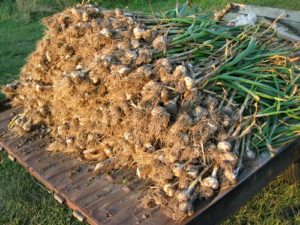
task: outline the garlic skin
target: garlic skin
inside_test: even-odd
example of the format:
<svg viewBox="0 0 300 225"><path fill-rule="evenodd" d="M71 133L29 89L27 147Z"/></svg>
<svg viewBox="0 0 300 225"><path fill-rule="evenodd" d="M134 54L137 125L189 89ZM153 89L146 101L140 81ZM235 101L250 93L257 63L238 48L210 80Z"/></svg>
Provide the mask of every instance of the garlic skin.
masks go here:
<svg viewBox="0 0 300 225"><path fill-rule="evenodd" d="M73 78L75 80L79 80L85 77L85 73L82 71L72 71L70 74L71 78Z"/></svg>
<svg viewBox="0 0 300 225"><path fill-rule="evenodd" d="M57 129L57 133L59 136L63 136L65 134L65 130L63 126L58 126Z"/></svg>

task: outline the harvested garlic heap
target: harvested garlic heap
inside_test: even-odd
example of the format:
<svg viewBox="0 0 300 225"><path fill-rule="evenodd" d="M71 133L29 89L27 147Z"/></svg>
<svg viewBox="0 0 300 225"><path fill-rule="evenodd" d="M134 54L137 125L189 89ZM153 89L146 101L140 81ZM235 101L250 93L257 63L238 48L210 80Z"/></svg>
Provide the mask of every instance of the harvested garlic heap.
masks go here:
<svg viewBox="0 0 300 225"><path fill-rule="evenodd" d="M143 15L135 14L125 14L120 10L107 11L87 5L80 5L49 17L44 20L47 30L43 39L38 43L36 51L29 57L28 62L22 69L19 81L3 88L3 92L11 99L13 106L22 106L24 111L14 119L14 130L22 134L37 129L43 125L49 128L53 141L47 148L51 151L63 151L70 154L74 154L87 160L98 161L95 172L101 172L127 166L136 170L138 176L151 181L154 187L147 191L141 205L146 207L154 203L164 209L167 215L175 219L181 219L193 212L195 199L210 198L222 188L235 183L238 160L231 137L235 130L242 112L233 106L232 102L223 100L199 90L196 86L197 81L193 76L193 71L188 63L173 59L156 57L155 53L166 50L166 41L158 28L149 29L137 19Z"/></svg>

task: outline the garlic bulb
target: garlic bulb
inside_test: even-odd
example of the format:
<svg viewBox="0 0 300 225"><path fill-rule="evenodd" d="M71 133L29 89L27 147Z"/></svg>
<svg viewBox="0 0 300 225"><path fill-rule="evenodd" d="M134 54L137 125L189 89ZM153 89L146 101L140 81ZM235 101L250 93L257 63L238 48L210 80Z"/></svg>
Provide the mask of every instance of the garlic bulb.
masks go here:
<svg viewBox="0 0 300 225"><path fill-rule="evenodd" d="M105 154L109 157L112 157L113 155L112 148L108 146L104 148L104 150Z"/></svg>
<svg viewBox="0 0 300 225"><path fill-rule="evenodd" d="M136 175L140 178L146 178L148 175L150 171L150 169L149 168L145 168L137 167L136 171Z"/></svg>
<svg viewBox="0 0 300 225"><path fill-rule="evenodd" d="M94 169L95 174L96 173L100 173L114 168L116 163L116 159L113 157L106 159L101 162L97 163Z"/></svg>
<svg viewBox="0 0 300 225"><path fill-rule="evenodd" d="M129 59L134 60L137 58L137 55L135 51L126 51L124 56Z"/></svg>
<svg viewBox="0 0 300 225"><path fill-rule="evenodd" d="M231 118L229 116L225 115L223 118L223 119L222 123L224 127L228 127L229 126L231 122Z"/></svg>
<svg viewBox="0 0 300 225"><path fill-rule="evenodd" d="M81 64L77 64L75 68L77 70L82 70L83 68Z"/></svg>
<svg viewBox="0 0 300 225"><path fill-rule="evenodd" d="M124 139L130 142L132 142L134 139L133 135L131 135L133 134L129 132L125 132L124 135Z"/></svg>
<svg viewBox="0 0 300 225"><path fill-rule="evenodd" d="M149 30L144 31L142 34L143 39L146 41L150 41L152 39L153 33L151 29L147 29Z"/></svg>
<svg viewBox="0 0 300 225"><path fill-rule="evenodd" d="M168 183L164 185L163 188L163 189L167 196L172 197L173 197L176 190L175 185L177 185L172 183Z"/></svg>
<svg viewBox="0 0 300 225"><path fill-rule="evenodd" d="M144 30L138 27L135 27L133 30L133 34L136 40L139 40L143 38L143 36Z"/></svg>
<svg viewBox="0 0 300 225"><path fill-rule="evenodd" d="M90 73L89 74L89 78L92 82L94 84L98 84L100 81L100 79L98 75L92 72Z"/></svg>
<svg viewBox="0 0 300 225"><path fill-rule="evenodd" d="M148 152L152 152L156 149L155 148L151 143L145 143L144 145L144 149Z"/></svg>
<svg viewBox="0 0 300 225"><path fill-rule="evenodd" d="M254 160L256 157L256 153L247 146L246 149L246 157L249 159Z"/></svg>
<svg viewBox="0 0 300 225"><path fill-rule="evenodd" d="M68 145L72 145L74 142L73 138L67 138L66 141L67 146Z"/></svg>
<svg viewBox="0 0 300 225"><path fill-rule="evenodd" d="M179 210L189 215L192 215L194 211L194 209L192 201L186 201L188 202L183 202L179 203Z"/></svg>
<svg viewBox="0 0 300 225"><path fill-rule="evenodd" d="M100 32L100 36L101 35L107 38L111 38L112 36L112 32L108 29L107 28L103 28Z"/></svg>
<svg viewBox="0 0 300 225"><path fill-rule="evenodd" d="M22 127L24 131L28 132L31 131L32 127L32 122L30 118L28 121L24 123Z"/></svg>
<svg viewBox="0 0 300 225"><path fill-rule="evenodd" d="M204 187L208 187L213 189L214 190L218 189L219 187L219 182L217 178L217 172L219 168L217 167L219 166L215 166L211 175L211 176L205 178L201 183Z"/></svg>
<svg viewBox="0 0 300 225"><path fill-rule="evenodd" d="M193 115L196 119L197 120L201 119L199 118L206 117L208 115L208 111L204 108L200 106L198 106L194 109L193 114Z"/></svg>
<svg viewBox="0 0 300 225"><path fill-rule="evenodd" d="M218 150L226 152L231 151L232 147L231 143L227 141L222 141L218 143L217 146Z"/></svg>
<svg viewBox="0 0 300 225"><path fill-rule="evenodd" d="M209 95L205 100L207 107L209 110L215 110L218 104L218 100L216 98Z"/></svg>
<svg viewBox="0 0 300 225"><path fill-rule="evenodd" d="M221 111L226 115L229 116L229 117L233 115L234 111L232 106L229 105L225 105L227 106L222 107Z"/></svg>
<svg viewBox="0 0 300 225"><path fill-rule="evenodd" d="M191 197L191 190L189 189L185 189L183 190L178 193L177 194L176 199L177 197L177 200L181 202L185 202L188 201Z"/></svg>
<svg viewBox="0 0 300 225"><path fill-rule="evenodd" d="M135 39L131 40L131 45L133 49L136 49L140 47L140 42L137 40L133 40Z"/></svg>
<svg viewBox="0 0 300 225"><path fill-rule="evenodd" d="M229 162L234 163L238 161L238 157L232 152L225 151L222 155L222 160L225 161Z"/></svg>
<svg viewBox="0 0 300 225"><path fill-rule="evenodd" d="M176 97L166 103L165 106L166 111L171 114L176 114L178 110L177 102L179 98L179 96L176 96Z"/></svg>
<svg viewBox="0 0 300 225"><path fill-rule="evenodd" d="M154 117L162 116L164 115L168 115L168 113L164 107L158 106L154 108L153 108L151 112L151 115Z"/></svg>
<svg viewBox="0 0 300 225"><path fill-rule="evenodd" d="M165 58L160 58L162 59L157 60L156 64L157 66L165 69L166 71L171 72L172 70L172 65L169 59Z"/></svg>
<svg viewBox="0 0 300 225"><path fill-rule="evenodd" d="M180 79L182 77L187 77L187 68L185 66L181 65L180 65L176 67L173 73L173 75L175 78L176 79Z"/></svg>
<svg viewBox="0 0 300 225"><path fill-rule="evenodd" d="M129 74L131 70L130 71L130 67L129 69L128 67L124 65L120 65L118 69L118 74L122 76Z"/></svg>
<svg viewBox="0 0 300 225"><path fill-rule="evenodd" d="M195 85L196 83L194 79L188 76L186 76L185 75L184 80L187 90L191 90Z"/></svg>
<svg viewBox="0 0 300 225"><path fill-rule="evenodd" d="M180 177L182 174L184 166L184 164L179 163L175 163L174 167L173 167L172 171L175 177Z"/></svg>
<svg viewBox="0 0 300 225"><path fill-rule="evenodd" d="M187 173L190 177L194 179L198 177L200 170L199 166L189 165L188 165L186 169Z"/></svg>
<svg viewBox="0 0 300 225"><path fill-rule="evenodd" d="M38 93L39 92L43 91L43 89L42 85L38 84L35 85L35 89Z"/></svg>
<svg viewBox="0 0 300 225"><path fill-rule="evenodd" d="M121 9L117 8L114 10L114 12L116 17L119 18L123 17L124 15L123 11Z"/></svg>
<svg viewBox="0 0 300 225"><path fill-rule="evenodd" d="M84 12L82 15L82 20L83 22L87 22L89 20L89 16L87 12Z"/></svg>
<svg viewBox="0 0 300 225"><path fill-rule="evenodd" d="M237 176L236 175L233 171L229 169L225 169L224 171L224 175L230 182L231 183L236 183L237 179L236 181Z"/></svg>
<svg viewBox="0 0 300 225"><path fill-rule="evenodd" d="M157 36L154 40L152 44L153 48L159 51L161 51L165 52L167 47L167 41L165 37L161 35L159 36Z"/></svg>

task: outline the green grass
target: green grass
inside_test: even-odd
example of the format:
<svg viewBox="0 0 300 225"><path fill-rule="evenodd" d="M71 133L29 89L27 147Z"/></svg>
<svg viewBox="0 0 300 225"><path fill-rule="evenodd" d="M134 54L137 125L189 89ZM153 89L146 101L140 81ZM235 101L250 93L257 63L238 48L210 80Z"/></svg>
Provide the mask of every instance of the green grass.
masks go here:
<svg viewBox="0 0 300 225"><path fill-rule="evenodd" d="M62 206L52 198L45 189L20 166L9 161L4 153L0 153L0 224L3 225L40 224L58 225L61 224L80 224L72 217L72 213L64 206Z"/></svg>
<svg viewBox="0 0 300 225"><path fill-rule="evenodd" d="M72 218L70 210L58 204L51 195L20 166L9 161L4 153L0 153L0 225L38 224L51 225L79 224L76 220ZM41 38L43 29L40 23L41 17L49 14L49 9L53 12L76 1L77 0L37 0L39 12L26 21L20 19L21 17L15 6L15 1L9 0L0 0L0 85L7 83L17 78L20 69L26 61L26 57L34 50L37 40ZM276 179L258 195L245 206L240 209L237 213L226 221L225 224L267 224L271 225L276 224L300 224L300 189L293 185L288 185L281 179ZM147 11L152 10L156 11L168 9L176 5L176 0L151 0L150 9L146 0L133 0L126 4L122 1L113 0L109 1L101 1L96 1L104 7L127 7L132 10L140 10ZM250 0L248 1L234 1L241 3L262 5L300 10L300 0ZM195 3L199 3L202 8L209 11L222 8L229 2L225 0L199 0ZM297 215L290 212L293 208ZM185 1L179 0L179 4Z"/></svg>

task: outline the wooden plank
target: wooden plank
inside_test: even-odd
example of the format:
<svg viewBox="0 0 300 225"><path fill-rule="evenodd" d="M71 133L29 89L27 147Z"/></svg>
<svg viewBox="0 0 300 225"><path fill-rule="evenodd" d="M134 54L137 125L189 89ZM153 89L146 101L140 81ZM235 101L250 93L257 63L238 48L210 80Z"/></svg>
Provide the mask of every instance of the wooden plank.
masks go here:
<svg viewBox="0 0 300 225"><path fill-rule="evenodd" d="M60 183L56 185L57 189L58 189L67 193L72 191L72 187L77 185L78 182L85 182L89 180L92 175L88 170L83 170L79 172L77 172L77 168L73 168L73 171L68 171L68 176L65 183ZM74 171L76 172L73 172Z"/></svg>
<svg viewBox="0 0 300 225"><path fill-rule="evenodd" d="M2 99L4 100L0 100L0 113L4 112L10 109L11 108L10 104L10 100L8 99Z"/></svg>
<svg viewBox="0 0 300 225"><path fill-rule="evenodd" d="M93 174L92 170L95 164L83 162L73 157L67 156L62 153L52 153L45 150L48 139L43 139L31 140L26 137L19 138L11 134L6 134L0 137L0 145L5 147L6 151L11 155L35 177L51 191L58 194L60 201L64 202L79 215L89 223L93 225L96 224L140 224L144 225L161 224L173 224L174 222L163 214L161 210L157 209L141 209L139 206L140 187L143 187L143 183L135 180L134 171L117 171L109 176L105 175L100 176ZM265 186L289 165L300 157L300 139L288 146L279 150L273 158L265 158L253 164L249 164L249 171L241 176L242 180L235 186L218 195L215 199L197 203L195 214L183 221L182 224L216 224L226 217L230 215L242 205L251 197ZM128 176L133 177L129 183L123 184L124 177ZM129 185L131 191L122 188ZM6 117L10 116L9 112Z"/></svg>
<svg viewBox="0 0 300 225"><path fill-rule="evenodd" d="M283 9L269 7L265 7L253 5L233 4L231 4L231 7L229 11L224 14L224 18L229 19L233 19L240 15L246 15L250 13L251 12L255 13L258 17L263 17L268 18L274 20L278 18L280 15L280 18L279 22L292 28L297 32L300 33L300 11L295 11Z"/></svg>
<svg viewBox="0 0 300 225"><path fill-rule="evenodd" d="M105 195L105 192L102 192L102 194L98 196L97 200L93 202L92 202L88 205L86 207L91 213L96 214L99 212L102 213L103 209L110 207L114 204L114 208L118 208L115 206L121 203L120 202L125 201L129 199L135 199L136 201L136 198L139 194L138 190L143 184L143 183L136 180L130 184L128 185L131 186L131 191L124 191L123 186L119 185L112 189L107 191L113 191L108 194L110 195ZM100 205L101 207L98 206Z"/></svg>
<svg viewBox="0 0 300 225"><path fill-rule="evenodd" d="M234 4L233 4L234 8L233 7L233 12L236 12L238 9L238 13L245 14L247 14L251 12L255 13L258 16L262 17L266 17L275 19L280 16L281 19L287 21L297 22L300 23L300 16L299 11L295 11L291 10L276 8L259 6L255 5Z"/></svg>

